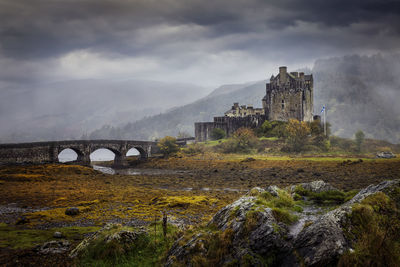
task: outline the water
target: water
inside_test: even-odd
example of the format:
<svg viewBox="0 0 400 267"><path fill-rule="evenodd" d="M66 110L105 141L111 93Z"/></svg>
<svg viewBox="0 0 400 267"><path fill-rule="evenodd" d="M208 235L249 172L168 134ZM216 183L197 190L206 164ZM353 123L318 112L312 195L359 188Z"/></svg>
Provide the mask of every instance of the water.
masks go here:
<svg viewBox="0 0 400 267"><path fill-rule="evenodd" d="M101 166L97 165L93 165L93 169L97 170L106 174L110 174L115 175L113 174L130 175L164 175L183 174L188 173L188 171L176 170L156 169L146 169L130 168L118 169L114 169L110 167Z"/></svg>
<svg viewBox="0 0 400 267"><path fill-rule="evenodd" d="M307 221L312 223L318 219L321 215L320 215L323 210L321 207L311 206L304 206L303 208L303 212L298 214L299 218L297 222L290 226L289 231L289 236L293 237L294 238L302 231Z"/></svg>
<svg viewBox="0 0 400 267"><path fill-rule="evenodd" d="M103 173L113 175L117 174L126 175L146 175L150 176L155 175L183 175L188 174L191 172L182 170L160 169L143 169L133 168L119 169L115 169L108 167L97 165L93 165L93 169L97 170ZM246 192L248 189L224 188L211 188L207 187L199 188L194 188L188 187L186 188L179 188L181 189L172 188L175 190L190 191L194 190L209 191L217 191L238 192ZM157 188L159 189L171 189L167 186Z"/></svg>

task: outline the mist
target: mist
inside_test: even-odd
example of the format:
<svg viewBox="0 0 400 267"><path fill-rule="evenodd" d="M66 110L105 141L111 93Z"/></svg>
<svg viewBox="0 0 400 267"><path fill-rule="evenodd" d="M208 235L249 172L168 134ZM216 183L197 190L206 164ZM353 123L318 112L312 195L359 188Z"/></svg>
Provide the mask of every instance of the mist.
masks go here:
<svg viewBox="0 0 400 267"><path fill-rule="evenodd" d="M177 0L158 1L140 0L83 0L79 1L19 0L0 0L0 142L14 142L87 138L89 136L122 138L127 135L122 129L148 119L200 99L222 85L240 84L243 89L252 81L266 80L283 64L292 70L308 68L313 71L316 82L316 104L326 103L331 108L332 128L335 134L350 137L354 131L347 125L365 130L369 135L394 141L399 139L391 133L398 125L398 107L393 99L398 98L398 56L390 60L376 60L375 69L367 69L371 61L361 59L377 56L389 57L400 52L400 4L396 1L315 1L296 0L274 1L249 0L243 1L216 0L212 3L196 0L191 1ZM178 128L190 132L192 126L175 118L164 130L150 129L147 134L142 134L147 128L136 129L128 135L144 138L175 132ZM337 69L350 66L352 61L360 69L346 77ZM211 108L200 116L205 118L215 114L217 110ZM345 87L356 83L349 95L345 95ZM225 108L225 102L214 102L221 110ZM367 125L380 120L373 131ZM100 134L101 127L115 134ZM346 64L334 63L347 56ZM170 125L182 125L170 131ZM323 70L341 75L327 75ZM354 108L339 108L341 104ZM255 100L262 92L252 95ZM350 76L360 80L352 82ZM392 73L387 78L384 73ZM347 55L356 55L353 59Z"/></svg>

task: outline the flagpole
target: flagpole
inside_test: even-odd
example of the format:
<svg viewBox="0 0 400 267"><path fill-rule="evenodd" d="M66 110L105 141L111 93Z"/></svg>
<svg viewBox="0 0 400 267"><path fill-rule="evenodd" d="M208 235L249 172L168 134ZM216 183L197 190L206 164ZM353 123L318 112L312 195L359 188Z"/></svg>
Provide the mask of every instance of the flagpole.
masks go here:
<svg viewBox="0 0 400 267"><path fill-rule="evenodd" d="M324 132L325 136L327 136L326 127L326 106L323 107L325 107L324 112Z"/></svg>

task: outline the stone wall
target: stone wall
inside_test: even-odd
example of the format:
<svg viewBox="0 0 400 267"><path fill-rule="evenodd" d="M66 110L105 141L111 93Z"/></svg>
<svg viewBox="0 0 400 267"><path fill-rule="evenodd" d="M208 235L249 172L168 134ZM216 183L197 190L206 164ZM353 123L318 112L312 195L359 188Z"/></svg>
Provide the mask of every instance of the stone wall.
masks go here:
<svg viewBox="0 0 400 267"><path fill-rule="evenodd" d="M226 116L222 117L214 117L214 122L201 122L195 123L195 135L196 141L201 142L211 139L211 133L213 129L218 128L223 129L228 137L232 136L238 129L242 127L251 128L256 128L262 125L265 120L265 115L251 115L253 116L241 117L230 117Z"/></svg>

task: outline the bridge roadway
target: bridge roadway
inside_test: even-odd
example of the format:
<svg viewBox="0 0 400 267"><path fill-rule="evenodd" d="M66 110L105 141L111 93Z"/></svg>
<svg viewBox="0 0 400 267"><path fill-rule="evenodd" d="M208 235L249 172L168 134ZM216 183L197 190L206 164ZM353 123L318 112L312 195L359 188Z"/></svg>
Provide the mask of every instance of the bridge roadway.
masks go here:
<svg viewBox="0 0 400 267"><path fill-rule="evenodd" d="M54 163L58 162L58 154L65 149L71 149L76 152L78 156L76 162L77 164L86 165L90 165L90 154L96 150L102 148L108 149L115 154L114 162L114 166L119 167L127 166L128 165L126 157L127 152L131 149L134 148L138 150L140 154L140 159L146 159L155 153L159 153L159 149L157 146L157 142L145 141L119 140L77 140L73 141L58 141L38 142L26 143L4 144L0 144L0 164L12 164L35 163Z"/></svg>

